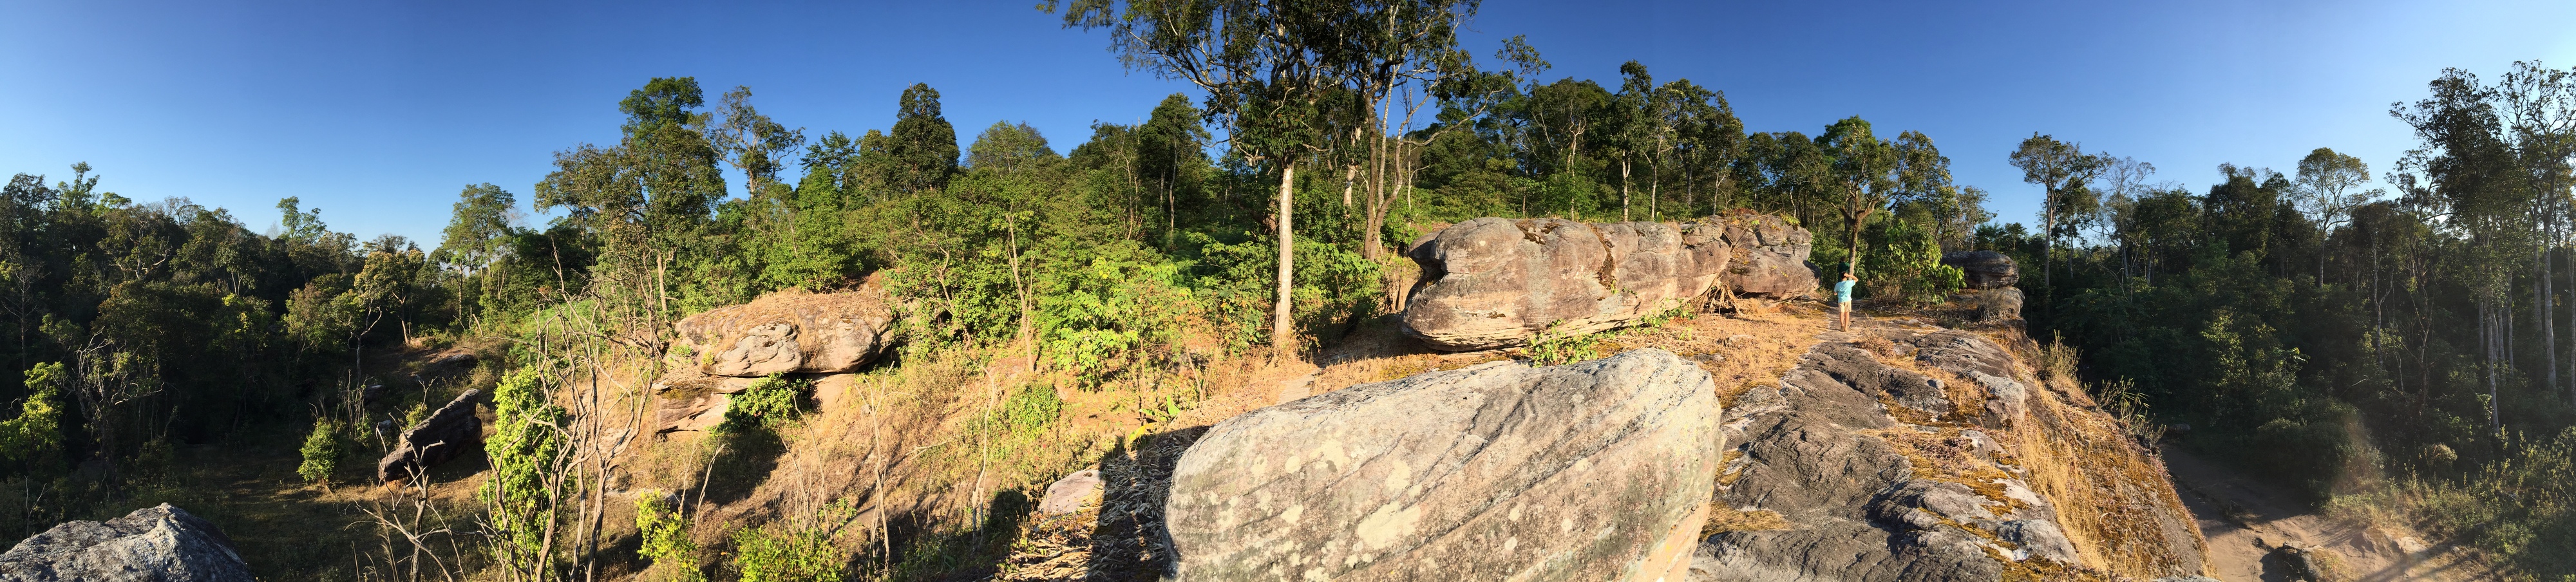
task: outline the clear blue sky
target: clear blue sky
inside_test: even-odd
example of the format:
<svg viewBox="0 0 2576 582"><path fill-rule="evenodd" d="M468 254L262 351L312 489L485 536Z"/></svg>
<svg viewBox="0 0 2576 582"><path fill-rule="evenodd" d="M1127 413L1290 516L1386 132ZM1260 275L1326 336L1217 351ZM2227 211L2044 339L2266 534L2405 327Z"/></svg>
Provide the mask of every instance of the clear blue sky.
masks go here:
<svg viewBox="0 0 2576 582"><path fill-rule="evenodd" d="M1026 0L989 3L510 2L8 0L0 15L0 174L26 172L63 180L78 160L96 165L102 188L142 201L177 196L229 209L255 230L276 224L275 200L297 195L336 229L367 237L390 232L433 244L459 189L487 181L527 197L558 149L615 139L618 100L651 76L697 76L711 99L733 85L751 85L761 109L790 126L857 133L890 125L898 92L915 81L938 87L962 139L1001 119L1033 123L1063 152L1088 137L1092 121L1134 122L1177 85L1121 70L1100 35L1064 29ZM1917 2L1495 2L1474 19L1470 47L1485 56L1506 36L1525 33L1561 75L1614 81L1619 62L1642 60L1661 81L1683 77L1725 92L1753 131L1815 130L1838 118L1860 114L1885 132L1918 129L1936 138L1961 182L1991 190L2004 220L2028 221L2038 194L2003 160L2016 142L2036 131L2158 165L2158 178L2204 188L2221 162L2286 169L2313 147L2333 146L2383 169L2413 143L2407 129L2385 115L2390 101L2415 99L2442 66L2494 75L2519 58L2576 66L2576 2L2025 2L1949 7Z"/></svg>

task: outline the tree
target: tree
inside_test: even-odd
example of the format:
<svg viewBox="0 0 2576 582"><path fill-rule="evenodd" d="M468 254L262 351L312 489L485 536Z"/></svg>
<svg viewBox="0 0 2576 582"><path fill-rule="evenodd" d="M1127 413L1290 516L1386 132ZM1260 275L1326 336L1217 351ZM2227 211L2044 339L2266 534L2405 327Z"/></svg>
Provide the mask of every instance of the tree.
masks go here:
<svg viewBox="0 0 2576 582"><path fill-rule="evenodd" d="M1244 161L1275 166L1280 176L1275 225L1278 240L1277 293L1272 312L1272 344L1277 358L1299 358L1291 311L1294 262L1294 179L1301 158L1322 152L1334 132L1326 101L1340 95L1377 89L1362 83L1387 66L1404 64L1422 45L1385 39L1383 23L1438 14L1472 15L1476 2L1353 4L1312 0L1272 1L1250 0L1074 0L1069 3L1051 0L1042 10L1064 9L1065 26L1108 30L1112 48L1129 67L1150 69L1163 78L1187 81L1207 92L1206 113L1226 127L1228 144Z"/></svg>
<svg viewBox="0 0 2576 582"><path fill-rule="evenodd" d="M466 186L460 194L458 202L454 204L450 222L444 230L439 248L469 275L482 271L494 260L502 249L503 240L513 227L516 201L515 195L489 183Z"/></svg>
<svg viewBox="0 0 2576 582"><path fill-rule="evenodd" d="M925 84L917 83L903 91L900 97L897 120L885 142L882 185L896 192L913 194L942 188L958 170L960 150L954 128L942 115L939 92Z"/></svg>
<svg viewBox="0 0 2576 582"><path fill-rule="evenodd" d="M2533 311L2547 361L2547 385L2554 387L2561 383L2555 328L2549 315L2553 310L2555 278L2549 257L2553 250L2565 246L2572 233L2566 223L2576 216L2576 198L2570 198L2570 189L2576 182L2576 128L2576 70L2552 70L2537 62L2518 62L2492 89L2509 133L2517 164L2533 191L2529 207L2532 225L2536 226L2534 297ZM2570 328L2576 328L2576 312L2570 312ZM2569 385L2569 396L2576 399L2576 384Z"/></svg>
<svg viewBox="0 0 2576 582"><path fill-rule="evenodd" d="M2381 196L2382 190L2361 191L2357 186L2372 179L2367 164L2360 159L2322 147L2314 150L2299 162L2296 179L2298 207L2316 221L2322 235L2331 235L2353 209ZM2317 285L2325 284L2326 253L2319 253Z"/></svg>
<svg viewBox="0 0 2576 582"><path fill-rule="evenodd" d="M761 114L748 102L753 92L746 86L738 86L722 97L719 108L721 122L706 132L708 141L727 162L744 175L746 196L763 196L770 186L780 184L779 173L784 167L785 153L793 151L805 141L802 129L790 130Z"/></svg>
<svg viewBox="0 0 2576 582"><path fill-rule="evenodd" d="M2043 283L2051 285L2054 256L2054 242L2058 236L2059 220L2075 198L2090 196L2085 186L2104 169L2104 156L2083 154L2079 144L2057 141L2052 136L2035 133L2025 140L2009 157L2010 163L2023 171L2025 182L2041 185L2045 193L2042 212L2043 260Z"/></svg>
<svg viewBox="0 0 2576 582"><path fill-rule="evenodd" d="M600 269L593 269L591 292L614 299L624 330L647 334L663 328L676 311L674 285L693 296L704 296L704 288L722 282L690 275L715 249L701 242L715 204L726 197L717 150L700 130L709 117L694 110L705 102L694 78L654 78L621 101L620 108L627 116L619 145L606 149L588 143L555 154L556 169L536 186L536 210L567 209L560 223L575 227L601 240Z"/></svg>
<svg viewBox="0 0 2576 582"><path fill-rule="evenodd" d="M1847 231L1844 274L1853 274L1858 264L1862 226L1868 218L1885 207L1892 191L1899 183L1895 174L1902 158L1890 144L1873 136L1869 122L1855 116L1833 123L1817 138L1818 146L1830 159L1830 175L1840 195L1840 209Z"/></svg>

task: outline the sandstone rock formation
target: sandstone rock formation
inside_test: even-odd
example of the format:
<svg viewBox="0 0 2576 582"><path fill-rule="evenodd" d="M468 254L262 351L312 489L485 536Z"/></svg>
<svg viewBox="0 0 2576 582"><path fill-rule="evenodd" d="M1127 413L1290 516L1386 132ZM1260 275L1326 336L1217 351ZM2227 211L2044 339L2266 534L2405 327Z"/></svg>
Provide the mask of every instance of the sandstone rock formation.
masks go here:
<svg viewBox="0 0 2576 582"><path fill-rule="evenodd" d="M751 303L717 308L685 318L673 326L677 336L667 354L672 370L693 369L708 376L757 377L778 373L848 373L875 359L891 343L894 316L881 291L872 286L854 292L818 294L789 291L763 295Z"/></svg>
<svg viewBox="0 0 2576 582"><path fill-rule="evenodd" d="M856 291L825 294L786 291L763 295L750 303L718 308L685 318L674 326L677 337L664 356L669 371L651 384L661 401L655 413L655 432L704 431L721 422L733 395L771 374L823 375L816 394L827 408L836 403L846 384L827 381L834 375L854 372L881 356L894 342L895 317L881 288L872 283Z"/></svg>
<svg viewBox="0 0 2576 582"><path fill-rule="evenodd" d="M1740 515L1776 514L1770 526L1732 528L1707 538L1692 559L1692 580L1986 581L2006 578L2053 579L2078 567L2136 578L2197 575L2203 555L2195 523L2154 461L2097 412L2057 404L2002 347L1976 334L1949 330L1925 333L1882 328L1878 334L1818 344L1775 386L1757 387L1738 398L1725 426L1726 442L1737 443L1719 477L1717 504ZM1762 523L1763 519L1736 519L1728 523Z"/></svg>
<svg viewBox="0 0 2576 582"><path fill-rule="evenodd" d="M2022 311L2025 297L2022 291L2013 286L1983 291L1977 295L1978 320L1982 323L1998 323L2022 319Z"/></svg>
<svg viewBox="0 0 2576 582"><path fill-rule="evenodd" d="M0 582L136 581L141 582L249 582L254 579L228 537L210 523L166 503L105 522L77 521L63 523L25 540L0 555Z"/></svg>
<svg viewBox="0 0 2576 582"><path fill-rule="evenodd" d="M1668 351L1643 349L1592 362L1537 369L1506 361L1353 387L1247 413L1217 424L1181 457L1174 472L1164 515L1180 579L1195 581L1262 580L1510 580L1543 581L1680 580L1705 518L1720 446L1714 390L1710 375Z"/></svg>
<svg viewBox="0 0 2576 582"><path fill-rule="evenodd" d="M483 424L475 412L476 403L482 399L483 391L470 390L438 409L417 425L403 431L392 450L378 462L377 472L379 479L386 482L409 479L430 468L453 459L470 450L477 449L482 441Z"/></svg>
<svg viewBox="0 0 2576 582"><path fill-rule="evenodd" d="M1788 224L1785 219L1772 215L1741 215L1703 219L1702 224L1713 223L1722 225L1723 239L1735 250L1736 258L1724 272L1723 281L1733 293L1742 296L1770 298L1791 298L1811 292L1818 286L1815 271L1806 263L1812 250L1812 234L1804 228Z"/></svg>
<svg viewBox="0 0 2576 582"><path fill-rule="evenodd" d="M1965 275L1965 283L1969 289L1994 289L2014 286L2018 280L2017 264L2008 256L1997 251L1952 251L1944 253L1941 259L1942 264L1961 269Z"/></svg>
<svg viewBox="0 0 2576 582"><path fill-rule="evenodd" d="M1730 252L1715 225L1703 222L1680 226L1640 222L1595 224L1553 219L1516 220L1481 218L1447 227L1409 253L1424 271L1402 315L1403 331L1441 350L1460 351L1527 345L1537 333L1583 334L1631 325L1649 315L1684 305L1710 291L1728 264Z"/></svg>

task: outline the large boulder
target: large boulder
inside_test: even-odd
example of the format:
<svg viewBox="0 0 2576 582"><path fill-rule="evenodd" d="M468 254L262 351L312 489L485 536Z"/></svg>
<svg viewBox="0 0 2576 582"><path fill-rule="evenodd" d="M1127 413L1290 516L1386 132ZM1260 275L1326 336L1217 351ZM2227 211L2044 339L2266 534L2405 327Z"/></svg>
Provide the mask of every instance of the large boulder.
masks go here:
<svg viewBox="0 0 2576 582"><path fill-rule="evenodd" d="M1943 254L1940 263L1963 270L1967 287L1973 289L1994 289L2014 286L2018 280L2017 264L2007 255L1994 251L1951 251Z"/></svg>
<svg viewBox="0 0 2576 582"><path fill-rule="evenodd" d="M1730 528L1706 538L1694 556L1690 580L1991 581L2089 569L2135 578L2196 574L2203 567L2195 523L2147 452L2115 434L2082 434L2074 426L2109 426L2105 419L2071 419L2066 416L2101 414L2048 402L2010 352L1980 335L1948 330L1924 333L1885 329L1880 336L1820 343L1774 386L1757 387L1735 400L1724 434L1737 447L1721 474L1716 503L1737 514L1771 513L1777 518L1721 520L1771 526ZM2118 491L2116 498L2064 496L2099 491Z"/></svg>
<svg viewBox="0 0 2576 582"><path fill-rule="evenodd" d="M1424 271L1409 299L1402 320L1404 331L1441 350L1463 351L1527 345L1538 333L1582 334L1631 325L1655 313L1679 307L1711 291L1731 254L1715 227L1701 222L1682 226L1642 222L1594 224L1555 219L1479 218L1445 228L1408 253Z"/></svg>
<svg viewBox="0 0 2576 582"><path fill-rule="evenodd" d="M1718 224L1726 243L1736 251L1736 258L1724 272L1723 281L1732 292L1740 296L1771 298L1793 298L1812 292L1818 285L1814 269L1807 262L1812 250L1812 233L1775 215L1746 214L1705 219L1703 223Z"/></svg>
<svg viewBox="0 0 2576 582"><path fill-rule="evenodd" d="M710 376L755 377L781 373L834 373L855 371L880 355L892 343L895 317L880 289L872 285L857 291L821 294L790 290L763 295L750 303L717 308L685 318L674 325L675 337L666 357L674 374L701 374Z"/></svg>
<svg viewBox="0 0 2576 582"><path fill-rule="evenodd" d="M1250 412L1219 423L1180 458L1164 512L1179 579L1200 582L1244 580L1502 580L1547 581L1680 580L1706 515L1716 467L1719 411L1710 375L1675 354L1643 348L1592 362L1538 369L1506 361L1352 387Z"/></svg>
<svg viewBox="0 0 2576 582"><path fill-rule="evenodd" d="M249 582L254 579L230 539L212 524L166 503L105 522L75 521L63 523L23 541L0 556L0 582L134 581L139 582Z"/></svg>
<svg viewBox="0 0 2576 582"><path fill-rule="evenodd" d="M482 440L482 422L474 411L484 392L478 389L468 391L435 411L420 423L402 432L392 450L379 461L377 471L379 479L386 482L409 479L433 467L453 459L471 449L478 448Z"/></svg>

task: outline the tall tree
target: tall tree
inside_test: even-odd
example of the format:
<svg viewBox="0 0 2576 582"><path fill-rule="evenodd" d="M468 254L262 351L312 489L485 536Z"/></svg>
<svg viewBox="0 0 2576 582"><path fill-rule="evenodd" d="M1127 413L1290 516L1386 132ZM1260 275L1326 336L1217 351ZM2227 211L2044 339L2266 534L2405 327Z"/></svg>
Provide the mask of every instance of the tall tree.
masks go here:
<svg viewBox="0 0 2576 582"><path fill-rule="evenodd" d="M1272 312L1272 344L1279 359L1297 359L1297 338L1291 313L1294 263L1294 179L1301 159L1322 152L1335 131L1327 111L1328 100L1367 88L1353 86L1373 74L1369 67L1404 62L1413 48L1394 43L1378 46L1354 40L1378 38L1386 21L1423 17L1403 13L1459 6L1458 14L1472 14L1475 3L1350 3L1315 0L1266 1L1258 0L1050 0L1042 9L1063 10L1066 26L1109 31L1112 48L1130 68L1150 69L1163 78L1187 81L1207 92L1206 114L1226 127L1227 143L1244 161L1276 167L1280 177L1275 225L1279 249L1276 297Z"/></svg>
<svg viewBox="0 0 2576 582"><path fill-rule="evenodd" d="M918 83L903 91L900 97L897 120L885 141L884 186L900 193L916 193L942 188L958 170L960 151L954 127L943 117L939 93L927 85Z"/></svg>
<svg viewBox="0 0 2576 582"><path fill-rule="evenodd" d="M2547 362L2547 385L2554 388L2561 383L2555 323L2549 316L2554 309L2555 292L2551 253L2565 247L2571 233L2567 225L2576 215L2576 199L2570 198L2570 186L2576 186L2576 128L2576 70L2552 70L2537 62L2516 62L2493 88L2518 165L2533 193L2529 203L2530 223L2536 227L2533 258L2535 265L2533 310ZM2576 331L2576 312L2570 312L2570 328ZM2576 385L2568 386L2570 399L2576 399Z"/></svg>
<svg viewBox="0 0 2576 582"><path fill-rule="evenodd" d="M1891 193L1899 184L1895 172L1900 166L1901 157L1894 147L1874 136L1869 123L1856 116L1833 123L1817 139L1819 148L1830 157L1830 174L1839 195L1839 209L1846 227L1845 275L1854 273L1858 262L1862 227L1867 219L1885 208Z"/></svg>
<svg viewBox="0 0 2576 582"><path fill-rule="evenodd" d="M489 183L482 183L465 187L452 208L451 220L442 233L443 239L438 248L446 253L450 260L469 275L481 271L496 259L504 239L511 231L516 204L515 195Z"/></svg>
<svg viewBox="0 0 2576 582"><path fill-rule="evenodd" d="M723 159L744 175L745 196L759 197L767 194L768 186L781 184L778 173L785 168L785 156L803 144L805 140L802 129L791 130L760 113L749 103L753 92L746 86L738 86L722 96L718 109L718 122L706 132L707 139Z"/></svg>
<svg viewBox="0 0 2576 582"><path fill-rule="evenodd" d="M2384 191L2359 189L2359 185L2372 179L2368 165L2360 159L2322 147L2314 150L2299 162L2296 176L2298 203L2299 208L2317 222L2321 236L2331 236L2337 226L2342 224L2354 209L2378 197ZM2320 252L2318 258L2317 284L2325 284L2327 254Z"/></svg>
<svg viewBox="0 0 2576 582"><path fill-rule="evenodd" d="M2061 212L2076 198L2090 195L2085 186L2104 169L2105 163L2103 156L2083 154L2078 144L2055 140L2052 136L2033 133L2009 157L2010 164L2023 171L2025 182L2041 185L2045 193L2042 212L2043 260L2043 284L2053 284L2052 274L2055 244Z"/></svg>

